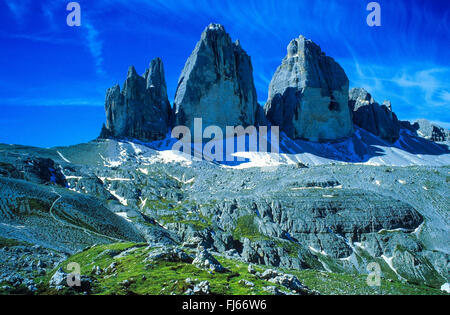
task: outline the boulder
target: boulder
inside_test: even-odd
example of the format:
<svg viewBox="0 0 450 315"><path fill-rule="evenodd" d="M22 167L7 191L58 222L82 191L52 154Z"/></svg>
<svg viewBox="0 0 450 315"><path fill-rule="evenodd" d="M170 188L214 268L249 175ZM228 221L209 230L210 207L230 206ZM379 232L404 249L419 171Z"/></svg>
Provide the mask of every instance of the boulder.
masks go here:
<svg viewBox="0 0 450 315"><path fill-rule="evenodd" d="M353 122L354 124L387 141L393 143L398 140L400 131L400 124L395 113L392 110L392 106L390 101L385 101L382 106L376 102L372 96L372 95L362 88L353 88L349 94L349 108L351 109Z"/></svg>
<svg viewBox="0 0 450 315"><path fill-rule="evenodd" d="M263 287L263 291L267 292L270 295L292 295L291 293L282 291L280 290L275 286L265 286L267 287Z"/></svg>
<svg viewBox="0 0 450 315"><path fill-rule="evenodd" d="M163 63L159 57L151 61L150 66L143 76L138 75L134 67L130 66L127 77L121 92L119 84L107 90L105 103L106 119L106 124L103 126L100 138L126 138L137 139L143 141L150 141L164 139L170 127L171 108L168 100Z"/></svg>
<svg viewBox="0 0 450 315"><path fill-rule="evenodd" d="M194 295L209 295L211 294L211 290L209 281L203 281L196 285L194 286L193 291Z"/></svg>
<svg viewBox="0 0 450 315"><path fill-rule="evenodd" d="M194 118L203 118L203 126L215 125L225 130L225 126L244 126L255 125L258 106L256 92L253 79L253 70L250 58L241 46L239 41L233 42L223 26L218 24L211 24L203 32L200 39L191 55L187 61L179 79L174 104L176 124L186 126L192 130L194 125Z"/></svg>
<svg viewBox="0 0 450 315"><path fill-rule="evenodd" d="M275 73L270 84L268 101L265 105L265 113L272 125L280 126L280 131L284 132L293 139L304 139L312 141L325 141L334 140L351 136L353 132L353 126L348 106L348 91L349 81L344 71L334 59L325 55L318 45L302 36L291 41L287 49L288 53Z"/></svg>
<svg viewBox="0 0 450 315"><path fill-rule="evenodd" d="M221 273L227 271L217 260L217 259L210 254L207 250L201 247L199 247L195 258L192 263L194 265L198 268L212 271Z"/></svg>
<svg viewBox="0 0 450 315"><path fill-rule="evenodd" d="M178 262L191 263L193 262L193 258L191 257L183 251L177 248L172 248L165 247L157 249L150 253L146 260L147 261L159 261Z"/></svg>
<svg viewBox="0 0 450 315"><path fill-rule="evenodd" d="M67 281L68 277L72 277L73 281L76 282L76 277L71 274L64 272L62 268L59 268L50 279L49 284L50 287L60 291L65 288L69 288ZM73 287L73 289L79 292L89 292L91 288L92 284L92 280L88 277L83 275L79 275L79 285L75 284Z"/></svg>
<svg viewBox="0 0 450 315"><path fill-rule="evenodd" d="M62 289L63 287L67 285L67 278L68 274L63 271L62 268L59 268L51 278L49 282L49 286L51 287L58 288L58 290Z"/></svg>
<svg viewBox="0 0 450 315"><path fill-rule="evenodd" d="M266 280L272 283L284 286L291 291L293 291L301 295L316 295L319 294L315 291L311 290L307 287L302 284L296 276L290 274L286 274L272 269L266 269L260 277L261 279Z"/></svg>

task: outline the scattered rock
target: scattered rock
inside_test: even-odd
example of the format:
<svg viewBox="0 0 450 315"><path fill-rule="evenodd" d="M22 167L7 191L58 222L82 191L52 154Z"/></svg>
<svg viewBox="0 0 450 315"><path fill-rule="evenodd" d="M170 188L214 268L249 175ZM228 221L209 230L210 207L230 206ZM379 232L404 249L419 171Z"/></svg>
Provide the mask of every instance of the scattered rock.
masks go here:
<svg viewBox="0 0 450 315"><path fill-rule="evenodd" d="M290 293L284 292L280 290L275 286L267 286L262 289L270 295L291 295Z"/></svg>
<svg viewBox="0 0 450 315"><path fill-rule="evenodd" d="M246 287L254 287L255 285L255 284L245 279L241 279L238 283L243 286Z"/></svg>
<svg viewBox="0 0 450 315"><path fill-rule="evenodd" d="M194 260L193 260L192 264L201 269L206 269L211 271L216 272L222 273L227 271L207 250L201 247L199 247L197 254Z"/></svg>
<svg viewBox="0 0 450 315"><path fill-rule="evenodd" d="M194 259L183 251L177 248L173 248L163 247L164 248L159 248L151 252L146 259L146 261L152 261L159 260L173 262L177 262L192 263Z"/></svg>
<svg viewBox="0 0 450 315"><path fill-rule="evenodd" d="M210 283L207 281L203 281L196 285L194 286L193 290L192 290L195 295L207 295L211 294Z"/></svg>
<svg viewBox="0 0 450 315"><path fill-rule="evenodd" d="M255 273L256 275L256 271L251 263L250 265L249 263L247 270L248 268L248 271L249 273L254 275Z"/></svg>
<svg viewBox="0 0 450 315"><path fill-rule="evenodd" d="M102 274L103 270L98 266L94 266L92 269L91 274L97 275L98 276Z"/></svg>
<svg viewBox="0 0 450 315"><path fill-rule="evenodd" d="M61 291L65 288L69 288L69 286L67 280L70 275L68 273L64 272L62 268L59 268L51 278L49 282L49 286L56 289L57 291ZM81 275L79 279L79 285L75 285L71 287L73 289L78 292L89 292L91 288L92 284L92 280L88 277L83 275ZM73 278L74 282L77 280Z"/></svg>
<svg viewBox="0 0 450 315"><path fill-rule="evenodd" d="M50 287L55 287L66 286L67 284L67 277L69 275L65 272L64 272L62 268L59 268L51 278L49 282Z"/></svg>
<svg viewBox="0 0 450 315"><path fill-rule="evenodd" d="M297 277L292 275L283 273L273 269L266 269L260 276L260 278L268 281L272 283L281 285L285 287L290 290L302 295L314 295L318 293L311 290L305 286L299 281Z"/></svg>
<svg viewBox="0 0 450 315"><path fill-rule="evenodd" d="M118 264L115 262L112 263L103 271L108 274L114 273L118 270L117 269Z"/></svg>

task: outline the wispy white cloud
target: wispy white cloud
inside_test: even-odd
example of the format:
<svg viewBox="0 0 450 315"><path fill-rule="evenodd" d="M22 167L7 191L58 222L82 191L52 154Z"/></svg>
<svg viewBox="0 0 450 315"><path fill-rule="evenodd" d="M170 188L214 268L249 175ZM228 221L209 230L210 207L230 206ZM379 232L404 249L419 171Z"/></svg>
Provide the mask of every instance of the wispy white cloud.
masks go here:
<svg viewBox="0 0 450 315"><path fill-rule="evenodd" d="M8 8L13 15L18 24L23 24L25 16L28 12L29 7L30 3L30 0L13 1L9 0L4 0L5 3Z"/></svg>
<svg viewBox="0 0 450 315"><path fill-rule="evenodd" d="M70 42L71 45L78 45L72 38L68 39L66 34L61 26L55 23L55 14L63 14L67 12L62 10L65 6L65 1L60 0L54 1L43 1L36 7L31 8L32 2L28 0L15 1L3 0L19 24L23 24L28 12L32 11L34 15L40 13L41 17L47 26L40 29L42 30L22 32L1 32L0 36L56 44L62 44ZM103 53L103 41L100 32L94 25L93 19L88 19L83 14L83 22L80 28L81 42L87 49L91 55L94 61L95 69L96 73L100 76L104 75L103 62L104 64ZM46 30L44 33L42 29ZM62 24L64 28L66 26ZM60 20L63 21L62 17Z"/></svg>
<svg viewBox="0 0 450 315"><path fill-rule="evenodd" d="M87 33L86 40L86 45L90 52L94 60L96 69L96 73L99 75L104 75L103 64L104 59L103 58L103 41L100 37L100 33L99 32L90 21L83 21L83 25L86 29Z"/></svg>
<svg viewBox="0 0 450 315"><path fill-rule="evenodd" d="M435 107L444 106L450 106L449 99L450 92L447 90L450 88L447 81L450 76L450 68L433 68L431 69L419 70L412 73L408 73L404 71L400 74L392 79L392 82L402 88L413 89L420 89L423 93L427 105Z"/></svg>

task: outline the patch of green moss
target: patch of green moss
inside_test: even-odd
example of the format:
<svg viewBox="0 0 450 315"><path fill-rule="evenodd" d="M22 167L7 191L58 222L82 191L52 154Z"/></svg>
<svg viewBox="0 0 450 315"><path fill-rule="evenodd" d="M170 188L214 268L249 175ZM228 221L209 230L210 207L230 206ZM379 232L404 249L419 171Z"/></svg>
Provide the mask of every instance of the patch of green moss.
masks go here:
<svg viewBox="0 0 450 315"><path fill-rule="evenodd" d="M175 223L189 225L193 227L194 229L198 230L202 230L206 229L210 227L212 223L210 219L205 217L201 215L198 216L198 219L195 219L184 216L180 214L175 214L171 215L167 215L159 216L158 219L162 222L167 224L168 223Z"/></svg>
<svg viewBox="0 0 450 315"><path fill-rule="evenodd" d="M318 291L324 295L440 295L445 293L437 289L424 286L420 286L407 283L403 283L397 280L389 280L382 278L380 287L371 287L367 285L367 275L337 273L321 272L313 270L304 270L300 271L288 271L297 276L303 284Z"/></svg>
<svg viewBox="0 0 450 315"><path fill-rule="evenodd" d="M93 281L92 295L118 295L145 294L156 295L183 294L189 286L185 279L189 278L196 283L203 281L209 281L212 294L221 295L254 295L266 294L262 287L269 286L274 286L274 284L258 278L248 272L248 264L221 257L216 257L219 261L230 272L222 273L211 273L197 268L191 264L179 262L155 261L149 262L144 260L152 250L145 244L119 243L113 244L96 246L71 257L59 266L64 268L71 262L80 263L82 275L88 275ZM322 294L343 294L347 295L360 294L446 294L437 289L405 283L395 280L382 279L380 287L374 288L367 285L365 275L324 272L313 270L282 270L285 272L297 276L302 283L310 288L318 291ZM47 276L40 278L36 282L42 281L43 285L39 286L38 294L77 294L73 291L68 290L58 291L48 288L47 284L54 272L50 272ZM117 263L117 272L97 275L91 274L92 267L98 266L104 270L113 262ZM246 287L238 282L243 279L250 281L254 284L253 288ZM129 249L133 249L128 255L114 259L117 254ZM254 270L262 272L270 267L255 265ZM127 287L122 283L126 280L130 283ZM281 286L276 285L280 290L288 291Z"/></svg>
<svg viewBox="0 0 450 315"><path fill-rule="evenodd" d="M0 237L0 248L18 246L29 246L30 244L26 242L21 241L13 239L11 239Z"/></svg>
<svg viewBox="0 0 450 315"><path fill-rule="evenodd" d="M34 210L42 212L49 212L51 205L47 204L49 203L35 198L30 198L20 197L22 198L17 198L17 202L19 205L23 203L28 203L30 210ZM17 214L18 213L18 209L16 209Z"/></svg>
<svg viewBox="0 0 450 315"><path fill-rule="evenodd" d="M247 238L252 241L265 240L269 240L270 238L262 234L259 230L257 226L254 221L255 217L254 215L247 215L240 217L237 221L236 226L232 233L233 238L238 240L242 238Z"/></svg>
<svg viewBox="0 0 450 315"><path fill-rule="evenodd" d="M155 295L182 294L187 290L189 286L185 279L190 278L197 283L209 280L212 294L221 295L237 294L241 295L258 294L265 294L263 287L273 285L264 280L258 279L247 271L247 264L217 257L224 267L231 271L223 273L213 273L199 269L191 264L179 262L156 261L146 262L145 259L151 251L147 246L136 247L130 254L116 260L109 253L113 251L123 251L135 247L137 244L125 243L97 246L86 251L73 256L60 265L64 269L71 262L80 263L82 275L88 275L93 281L92 294L105 295L113 294L124 295L128 294ZM99 275L94 275L90 272L94 266L98 266L104 270L113 262L117 263L117 273L103 273ZM42 285L39 294L69 294L68 290L59 292ZM246 287L239 283L243 278L255 284L254 288ZM42 279L43 283L48 283L54 272ZM129 280L130 286L122 285L125 280ZM276 285L281 289L283 287Z"/></svg>
<svg viewBox="0 0 450 315"><path fill-rule="evenodd" d="M277 246L284 248L287 252L289 256L294 258L298 257L299 252L300 248L300 245L294 242L289 241L285 241L277 240L275 242Z"/></svg>

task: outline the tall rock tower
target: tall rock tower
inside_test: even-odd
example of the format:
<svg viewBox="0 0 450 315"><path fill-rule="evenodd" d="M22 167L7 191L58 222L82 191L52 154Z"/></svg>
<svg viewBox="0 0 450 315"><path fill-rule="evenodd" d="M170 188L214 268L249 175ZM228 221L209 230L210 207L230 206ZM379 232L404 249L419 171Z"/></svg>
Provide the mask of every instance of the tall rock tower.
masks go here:
<svg viewBox="0 0 450 315"><path fill-rule="evenodd" d="M210 24L203 32L200 39L191 55L187 61L179 79L174 105L176 124L187 126L192 130L195 118L203 118L203 126L216 125L224 129L225 126L243 126L254 125L258 109L257 97L253 79L253 70L250 58L240 45L239 41L232 43L231 38L222 25Z"/></svg>
<svg viewBox="0 0 450 315"><path fill-rule="evenodd" d="M352 115L354 124L387 141L393 143L399 139L401 126L396 115L392 110L392 106L390 101L386 101L381 105L376 102L373 98L372 95L362 88L353 88L349 94L349 107L352 112Z"/></svg>
<svg viewBox="0 0 450 315"><path fill-rule="evenodd" d="M284 132L293 139L304 139L312 141L325 141L334 140L351 136L353 132L353 126L350 112L348 106L348 95L349 81L343 69L332 58L325 55L317 44L302 36L291 41L287 49L287 54L273 76L269 89L269 95L265 110L267 116L272 125L280 126L280 130Z"/></svg>
<svg viewBox="0 0 450 315"><path fill-rule="evenodd" d="M119 84L107 90L105 103L106 123L103 127L100 138L126 138L137 139L143 141L150 141L163 139L169 130L170 124L171 107L168 100L163 63L159 57L151 61L150 66L143 76L138 75L133 65L129 68L127 78L121 92Z"/></svg>

